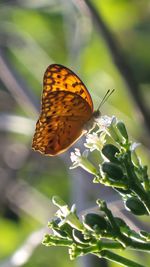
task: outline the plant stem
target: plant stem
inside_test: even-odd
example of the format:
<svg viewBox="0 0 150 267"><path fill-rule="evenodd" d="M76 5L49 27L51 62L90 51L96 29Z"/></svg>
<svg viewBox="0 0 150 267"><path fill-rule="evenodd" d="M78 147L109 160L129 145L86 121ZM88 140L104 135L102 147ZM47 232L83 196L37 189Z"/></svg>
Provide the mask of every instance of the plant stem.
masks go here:
<svg viewBox="0 0 150 267"><path fill-rule="evenodd" d="M132 188L132 189L138 196L145 206L148 213L150 214L150 200L147 192L146 194L143 189L137 184L135 183L133 187Z"/></svg>
<svg viewBox="0 0 150 267"><path fill-rule="evenodd" d="M103 250L108 249L118 249L122 250L123 248L123 246L118 242L114 241L110 242L109 240L109 242L105 241L101 241L99 242L98 240L97 244L98 248L100 243L100 245Z"/></svg>
<svg viewBox="0 0 150 267"><path fill-rule="evenodd" d="M121 243L114 241L97 241L97 244L96 245L91 247L93 252L95 251L93 250L98 251L102 250L101 249L105 250L103 249L123 249L123 247ZM136 250L146 252L150 252L150 243L146 243L137 241L131 240L131 244L128 245L127 248L132 250Z"/></svg>
<svg viewBox="0 0 150 267"><path fill-rule="evenodd" d="M135 192L137 196L138 196L145 206L145 207L147 210L148 214L150 214L150 198L148 194L144 190L144 189L141 184L140 184L138 179L134 171L134 168L131 159L131 153L128 149L127 154L127 156L124 161L124 164L126 168L127 174L129 178L130 186L131 190Z"/></svg>
<svg viewBox="0 0 150 267"><path fill-rule="evenodd" d="M132 240L132 242L131 246L128 247L131 249L140 250L141 251L150 252L150 243L146 243L135 241Z"/></svg>
<svg viewBox="0 0 150 267"><path fill-rule="evenodd" d="M132 241L132 240L121 232L120 229L117 224L112 213L107 207L106 203L104 201L101 201L97 202L99 206L101 211L104 211L109 221L112 226L114 235L115 235L116 240L117 240L125 247L130 246Z"/></svg>
<svg viewBox="0 0 150 267"><path fill-rule="evenodd" d="M128 259L126 259L126 258L116 254L112 252L107 250L104 250L99 253L93 253L99 257L103 257L104 258L112 261L122 265L122 266L131 267L144 267L144 266Z"/></svg>

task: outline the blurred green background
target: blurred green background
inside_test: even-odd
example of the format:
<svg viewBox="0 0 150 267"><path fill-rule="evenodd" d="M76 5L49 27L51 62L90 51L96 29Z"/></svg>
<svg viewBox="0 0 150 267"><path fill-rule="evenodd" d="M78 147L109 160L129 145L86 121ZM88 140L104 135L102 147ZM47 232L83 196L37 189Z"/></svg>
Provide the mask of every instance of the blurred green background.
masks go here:
<svg viewBox="0 0 150 267"><path fill-rule="evenodd" d="M49 230L42 228L47 225L47 221L53 216L54 212L50 202L51 197L56 194L61 196L66 202L80 202L79 210L86 208L94 203L96 199L96 193L89 192L86 188L86 172L69 171L70 161L68 152L59 157L45 157L32 151L31 146L35 124L39 113L43 74L48 65L54 63L59 63L71 68L83 81L89 90L96 108L107 90L115 88L115 92L103 106L100 112L109 116L114 115L123 120L127 126L131 139L142 143L142 147L138 150L144 164L148 164L150 157L149 150L150 146L149 137L150 126L149 122L150 80L150 0L122 0L90 1L104 23L109 29L119 52L118 62L126 62L128 72L124 76L118 65L113 59L116 52L113 47L108 41L100 24L95 23L96 14L92 14L85 1L45 0L28 0L24 1L18 0L0 0L0 153L0 237L0 267L15 266L34 267L43 266L47 267L80 266L120 266L115 264L98 261L93 264L86 259L70 262L66 249L60 248L47 248L41 245L42 235ZM125 252L127 257L148 264L150 259L147 255ZM81 189L85 190L84 201L81 196L83 191L78 189L78 177L82 176ZM147 218L142 218L140 222L146 222ZM131 80L132 87L127 83ZM104 198L107 200L107 193Z"/></svg>

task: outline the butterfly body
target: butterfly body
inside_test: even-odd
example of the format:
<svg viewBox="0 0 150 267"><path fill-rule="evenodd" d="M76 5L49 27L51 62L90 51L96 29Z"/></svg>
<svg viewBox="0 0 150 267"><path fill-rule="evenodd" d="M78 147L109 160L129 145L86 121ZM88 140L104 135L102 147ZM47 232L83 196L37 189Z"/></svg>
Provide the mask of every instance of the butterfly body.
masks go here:
<svg viewBox="0 0 150 267"><path fill-rule="evenodd" d="M93 112L93 103L90 95L87 89L83 83L78 77L78 76L69 69L61 65L55 64L51 64L47 69L44 75L43 85L42 104L42 108L40 116L36 124L36 130L33 139L33 143L32 145L33 149L38 151L44 154L52 156L57 155L63 152L74 143L76 142L76 140L92 127L95 120L97 116L100 116L100 112L98 111Z"/></svg>

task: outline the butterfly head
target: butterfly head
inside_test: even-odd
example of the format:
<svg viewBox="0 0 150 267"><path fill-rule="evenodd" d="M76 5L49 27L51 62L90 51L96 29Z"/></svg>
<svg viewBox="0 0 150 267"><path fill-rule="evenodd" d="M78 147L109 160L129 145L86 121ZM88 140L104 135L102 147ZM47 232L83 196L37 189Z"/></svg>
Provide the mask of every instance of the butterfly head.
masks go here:
<svg viewBox="0 0 150 267"><path fill-rule="evenodd" d="M93 117L96 122L98 118L99 119L101 117L101 113L99 109L95 110L93 113Z"/></svg>
<svg viewBox="0 0 150 267"><path fill-rule="evenodd" d="M94 111L90 120L88 120L88 121L85 125L84 130L86 130L88 132L92 130L96 125L98 123L101 116L101 114L100 110L101 106L105 103L108 98L114 91L114 89L110 91L110 90L107 91L99 105L97 110Z"/></svg>
<svg viewBox="0 0 150 267"><path fill-rule="evenodd" d="M101 114L100 110L97 110L92 113L92 117L85 123L83 130L83 132L90 132L96 125L96 124L101 116Z"/></svg>

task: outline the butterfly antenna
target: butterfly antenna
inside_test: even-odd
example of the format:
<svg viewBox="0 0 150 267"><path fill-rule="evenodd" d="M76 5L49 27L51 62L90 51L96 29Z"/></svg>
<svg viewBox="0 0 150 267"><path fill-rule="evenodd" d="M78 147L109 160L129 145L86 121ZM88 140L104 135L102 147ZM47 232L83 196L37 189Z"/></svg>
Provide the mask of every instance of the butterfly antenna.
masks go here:
<svg viewBox="0 0 150 267"><path fill-rule="evenodd" d="M116 89L109 90L111 89L109 89L104 96L102 100L99 105L97 110L99 110L101 107L107 100L115 90Z"/></svg>

